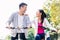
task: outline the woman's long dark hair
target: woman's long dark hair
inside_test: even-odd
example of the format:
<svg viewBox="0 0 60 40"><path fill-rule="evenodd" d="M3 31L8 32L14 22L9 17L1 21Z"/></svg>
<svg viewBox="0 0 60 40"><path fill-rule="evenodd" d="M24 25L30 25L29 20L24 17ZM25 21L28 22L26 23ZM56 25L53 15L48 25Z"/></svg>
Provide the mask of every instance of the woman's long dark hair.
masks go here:
<svg viewBox="0 0 60 40"><path fill-rule="evenodd" d="M44 11L45 10L39 10L40 13L42 13L41 18L42 22L40 23L43 23L44 19L45 17L46 19L46 15Z"/></svg>

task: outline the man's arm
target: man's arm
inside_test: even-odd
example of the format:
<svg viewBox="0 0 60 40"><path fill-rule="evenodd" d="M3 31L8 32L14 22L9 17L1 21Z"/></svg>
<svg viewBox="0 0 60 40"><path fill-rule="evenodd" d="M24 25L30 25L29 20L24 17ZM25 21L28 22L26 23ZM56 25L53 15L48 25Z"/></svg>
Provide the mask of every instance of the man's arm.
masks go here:
<svg viewBox="0 0 60 40"><path fill-rule="evenodd" d="M45 17L44 22L47 28L50 28L48 29L56 31L58 30L53 27L52 26Z"/></svg>
<svg viewBox="0 0 60 40"><path fill-rule="evenodd" d="M12 14L9 18L6 24L8 25L5 26L10 27L11 22L13 22L14 14Z"/></svg>
<svg viewBox="0 0 60 40"><path fill-rule="evenodd" d="M27 26L28 28L32 28L31 25L30 19L28 15L29 14L25 14L26 17L27 15Z"/></svg>

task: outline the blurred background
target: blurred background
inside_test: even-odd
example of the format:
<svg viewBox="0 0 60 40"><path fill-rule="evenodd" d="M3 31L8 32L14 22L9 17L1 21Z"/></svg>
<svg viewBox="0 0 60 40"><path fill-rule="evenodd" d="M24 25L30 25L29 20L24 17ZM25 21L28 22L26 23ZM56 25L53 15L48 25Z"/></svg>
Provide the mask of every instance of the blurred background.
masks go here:
<svg viewBox="0 0 60 40"><path fill-rule="evenodd" d="M29 15L31 21L34 19L36 11L39 9L43 9L47 15L47 18L51 25L57 29L58 29L58 32L57 33L53 32L50 32L51 38L51 40L59 40L60 38L60 0L0 0L0 40L10 40L10 30L5 28L6 27L6 23L8 19L11 14L18 11L19 9L19 4L22 2L29 4L28 5L26 13L27 14ZM28 40L34 40L34 28L30 28L32 29L29 29L28 38L29 36Z"/></svg>

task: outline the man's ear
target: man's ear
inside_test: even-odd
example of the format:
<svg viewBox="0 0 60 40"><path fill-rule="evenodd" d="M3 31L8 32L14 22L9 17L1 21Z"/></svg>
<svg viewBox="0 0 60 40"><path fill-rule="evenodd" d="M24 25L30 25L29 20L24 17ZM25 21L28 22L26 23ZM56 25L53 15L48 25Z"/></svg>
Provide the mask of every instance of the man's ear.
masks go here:
<svg viewBox="0 0 60 40"><path fill-rule="evenodd" d="M28 14L23 14L26 16L28 16Z"/></svg>

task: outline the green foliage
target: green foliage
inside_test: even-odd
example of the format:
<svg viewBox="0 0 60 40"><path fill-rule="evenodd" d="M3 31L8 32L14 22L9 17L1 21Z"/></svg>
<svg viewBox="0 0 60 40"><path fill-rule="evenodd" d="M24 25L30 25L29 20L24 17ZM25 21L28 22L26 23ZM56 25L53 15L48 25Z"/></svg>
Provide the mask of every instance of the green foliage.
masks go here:
<svg viewBox="0 0 60 40"><path fill-rule="evenodd" d="M34 36L34 28L31 28L28 33L28 40L34 40L35 39Z"/></svg>
<svg viewBox="0 0 60 40"><path fill-rule="evenodd" d="M48 16L49 16L48 19L49 21L53 23L54 26L55 24L55 28L60 22L60 0L48 0L47 3L46 1L43 7L43 8Z"/></svg>
<svg viewBox="0 0 60 40"><path fill-rule="evenodd" d="M5 39L6 40L11 40L11 39L10 35L7 35Z"/></svg>
<svg viewBox="0 0 60 40"><path fill-rule="evenodd" d="M28 40L35 40L34 35L34 28L30 28L32 29L29 29L28 36ZM11 36L9 35L7 35L5 39L6 40L11 40Z"/></svg>

